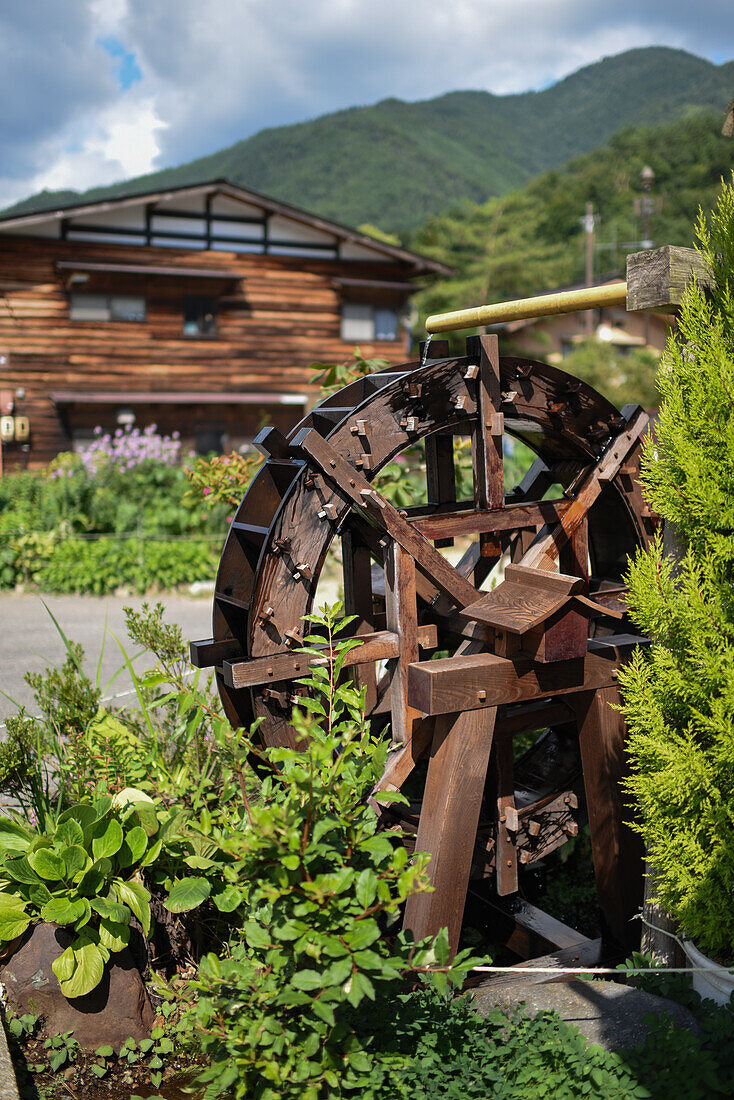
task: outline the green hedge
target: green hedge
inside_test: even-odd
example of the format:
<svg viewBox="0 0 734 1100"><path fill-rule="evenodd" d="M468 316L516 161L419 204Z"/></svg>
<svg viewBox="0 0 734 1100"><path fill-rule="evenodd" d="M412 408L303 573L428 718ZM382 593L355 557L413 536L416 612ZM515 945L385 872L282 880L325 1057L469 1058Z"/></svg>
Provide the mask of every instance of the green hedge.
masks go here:
<svg viewBox="0 0 734 1100"><path fill-rule="evenodd" d="M78 593L104 595L112 592L121 585L143 594L153 588L167 589L201 580L214 580L220 549L219 541L194 539L175 541L102 538L95 540L68 539L56 543L48 557L33 574L33 579L44 591L58 593Z"/></svg>

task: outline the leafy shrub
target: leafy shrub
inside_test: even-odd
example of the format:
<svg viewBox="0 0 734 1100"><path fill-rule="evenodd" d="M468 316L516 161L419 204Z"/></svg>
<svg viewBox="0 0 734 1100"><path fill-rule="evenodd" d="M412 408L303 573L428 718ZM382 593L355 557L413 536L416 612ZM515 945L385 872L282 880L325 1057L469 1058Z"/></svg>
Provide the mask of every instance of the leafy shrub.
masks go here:
<svg viewBox="0 0 734 1100"><path fill-rule="evenodd" d="M36 833L11 817L0 817L0 867L3 881L0 896L0 941L7 942L22 934L31 922L38 919L73 928L76 938L52 964L63 994L70 998L88 993L99 984L111 953L118 952L129 944L131 915L136 917L146 935L151 931L150 896L140 880L141 870L155 861L161 850L165 833L152 803L132 791L127 797L103 795L90 802L75 804L60 814L53 832Z"/></svg>
<svg viewBox="0 0 734 1100"><path fill-rule="evenodd" d="M220 549L218 541L161 541L130 539L100 539L96 540L66 540L57 544L50 559L38 570L37 581L45 591L61 593L87 593L104 596L122 585L142 594L153 588L164 589L199 580L210 580L215 573Z"/></svg>
<svg viewBox="0 0 734 1100"><path fill-rule="evenodd" d="M59 454L45 471L8 474L0 484L0 588L23 583L37 584L50 591L106 593L123 583L139 591L211 578L217 565L219 544L226 527L224 505L206 509L187 491L187 459L182 458L180 440L158 435L153 426L142 431L120 429L112 436L100 434L83 452ZM104 535L99 544L75 541ZM111 559L119 557L120 569L114 570Z"/></svg>
<svg viewBox="0 0 734 1100"><path fill-rule="evenodd" d="M674 569L658 538L647 553L640 553L630 568L630 610L636 625L655 642L649 655L638 652L620 673L633 773L628 785L637 802L640 830L648 848L660 900L702 950L726 961L734 960L734 776L731 745L734 728L734 534L734 184L725 186L709 227L702 219L697 228L703 251L715 274L715 286L709 298L695 284L686 290L676 335L665 350L659 380L662 402L654 440L646 444L643 479L647 498L688 546L684 560Z"/></svg>

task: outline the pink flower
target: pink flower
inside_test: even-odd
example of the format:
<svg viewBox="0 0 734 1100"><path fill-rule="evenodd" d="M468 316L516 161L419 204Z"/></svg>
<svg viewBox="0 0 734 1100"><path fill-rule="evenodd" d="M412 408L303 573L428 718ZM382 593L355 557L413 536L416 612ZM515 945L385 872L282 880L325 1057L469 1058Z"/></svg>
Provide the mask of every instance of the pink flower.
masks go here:
<svg viewBox="0 0 734 1100"><path fill-rule="evenodd" d="M212 491L212 489L206 486L203 490L204 495L209 495Z"/></svg>

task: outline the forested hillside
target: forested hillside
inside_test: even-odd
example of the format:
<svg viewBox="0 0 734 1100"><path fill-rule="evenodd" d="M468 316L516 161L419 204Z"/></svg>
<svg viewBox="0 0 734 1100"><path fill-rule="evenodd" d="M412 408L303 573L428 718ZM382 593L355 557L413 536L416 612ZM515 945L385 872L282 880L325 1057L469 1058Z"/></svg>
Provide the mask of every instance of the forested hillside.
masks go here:
<svg viewBox="0 0 734 1100"><path fill-rule="evenodd" d="M721 136L721 115L681 119L663 126L626 128L615 135L608 144L539 176L522 189L480 205L466 201L430 220L409 238L410 247L452 266L457 275L422 292L417 300L421 315L529 294L582 281L585 273L585 238L581 223L587 201L592 202L599 218L596 234L595 276L598 280L623 273L626 252L639 250L644 226L634 213L634 199L642 194L640 171L647 164L656 172L653 190L661 208L651 216L650 235L655 244L693 244L693 225L700 205L708 211L715 201L722 176L729 178L734 167L734 141Z"/></svg>
<svg viewBox="0 0 734 1100"><path fill-rule="evenodd" d="M654 47L629 51L587 66L543 91L497 97L485 91L459 91L414 104L390 98L375 105L344 110L307 122L266 130L222 150L189 163L112 186L85 192L42 193L11 208L16 213L80 201L143 191L221 177L349 225L371 224L404 235L461 198L480 203L520 186L547 169L564 164L571 157L603 145L620 127L630 124L662 124L703 109L723 112L734 91L734 61L718 66L680 50ZM461 82L461 67L456 65L456 84ZM533 72L527 72L528 85L533 83Z"/></svg>

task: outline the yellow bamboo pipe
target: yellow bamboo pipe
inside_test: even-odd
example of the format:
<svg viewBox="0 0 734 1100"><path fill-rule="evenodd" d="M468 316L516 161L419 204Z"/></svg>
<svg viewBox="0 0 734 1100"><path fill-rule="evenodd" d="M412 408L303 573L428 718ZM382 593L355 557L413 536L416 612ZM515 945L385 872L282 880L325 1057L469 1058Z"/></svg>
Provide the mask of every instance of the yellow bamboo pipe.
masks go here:
<svg viewBox="0 0 734 1100"><path fill-rule="evenodd" d="M508 321L548 316L611 306L626 306L627 282L621 281L616 283L550 294L500 303L484 305L446 313L429 316L426 321L426 331L431 334L484 325L490 325Z"/></svg>

